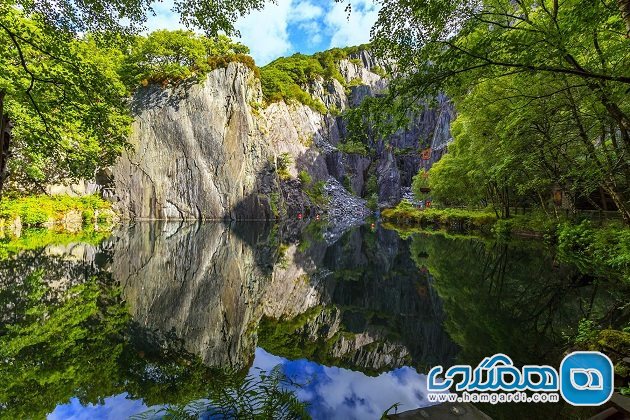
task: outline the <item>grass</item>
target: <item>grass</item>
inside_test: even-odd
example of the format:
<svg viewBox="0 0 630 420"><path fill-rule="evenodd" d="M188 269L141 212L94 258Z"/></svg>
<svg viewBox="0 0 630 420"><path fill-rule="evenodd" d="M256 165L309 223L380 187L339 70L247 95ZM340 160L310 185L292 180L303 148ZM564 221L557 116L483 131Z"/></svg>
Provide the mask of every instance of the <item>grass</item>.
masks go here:
<svg viewBox="0 0 630 420"><path fill-rule="evenodd" d="M93 223L108 223L112 217L111 204L94 195L79 197L72 197L65 195L54 196L39 195L22 197L15 199L6 199L0 202L0 217L5 225L19 218L22 226L32 228L43 227L50 223L58 223L71 212L80 212L84 224Z"/></svg>
<svg viewBox="0 0 630 420"><path fill-rule="evenodd" d="M393 222L404 225L416 225L423 226L436 225L446 227L456 227L461 230L488 230L493 226L496 221L496 215L490 211L476 211L460 209L420 209L415 207L407 201L403 200L396 208L387 209L382 212L382 216L385 221Z"/></svg>

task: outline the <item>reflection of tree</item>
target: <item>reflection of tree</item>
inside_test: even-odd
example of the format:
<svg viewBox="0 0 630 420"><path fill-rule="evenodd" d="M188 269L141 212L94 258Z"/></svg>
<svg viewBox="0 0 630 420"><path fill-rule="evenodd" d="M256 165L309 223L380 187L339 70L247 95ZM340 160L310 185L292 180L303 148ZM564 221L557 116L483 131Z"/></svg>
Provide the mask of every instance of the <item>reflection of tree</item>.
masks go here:
<svg viewBox="0 0 630 420"><path fill-rule="evenodd" d="M74 259L66 255L51 255L50 250L38 250L22 254L12 259L0 261L0 382L0 405L6 418L41 418L53 411L56 405L66 403L73 397L77 397L82 404L102 402L103 397L127 392L130 398L142 398L147 405L182 404L207 396L210 390L221 386L229 377L231 381L244 380L245 372L222 372L205 366L199 357L184 350L183 342L172 335L148 330L134 323L109 273L101 270L88 259Z"/></svg>
<svg viewBox="0 0 630 420"><path fill-rule="evenodd" d="M459 362L476 366L484 357L500 352L507 354L518 364L533 363L557 366L567 343L562 334L574 329L582 318L611 319L610 312L624 303L624 292L620 286L582 276L573 268L556 264L550 251L533 243L505 243L468 239L447 238L441 235L426 235L414 234L410 251L417 265L426 268L433 278L432 285L442 300L446 314L445 327L451 337L461 348ZM521 404L499 404L495 406L486 405L481 408L494 418L520 418L525 411L529 418L575 418L579 414L575 409L562 404L525 405ZM591 417L584 412L579 412L580 417Z"/></svg>
<svg viewBox="0 0 630 420"><path fill-rule="evenodd" d="M449 239L439 235L415 235L411 246L413 258L420 267L426 267L434 279L433 286L443 301L447 316L446 327L450 335L462 347L461 360L472 363L497 352L505 352L519 362L539 362L544 358L560 355L555 349L563 344L562 333L577 325L581 318L600 318L615 306L609 290L599 283L580 275L573 269L555 264L552 256L547 250L528 244L485 242L478 240Z"/></svg>
<svg viewBox="0 0 630 420"><path fill-rule="evenodd" d="M75 395L82 402L97 402L100 397L117 393L118 359L123 351L124 339L120 332L130 318L120 303L115 289L103 288L96 277L80 284L72 285L52 298L52 287L43 282L44 272L39 270L22 277L16 277L13 284L8 285L13 293L5 293L2 297L2 320L11 319L11 323L3 324L0 339L0 381L3 385L0 391L0 401L8 418L41 418L53 409L58 402L65 402ZM14 307L6 300L7 295L22 297Z"/></svg>

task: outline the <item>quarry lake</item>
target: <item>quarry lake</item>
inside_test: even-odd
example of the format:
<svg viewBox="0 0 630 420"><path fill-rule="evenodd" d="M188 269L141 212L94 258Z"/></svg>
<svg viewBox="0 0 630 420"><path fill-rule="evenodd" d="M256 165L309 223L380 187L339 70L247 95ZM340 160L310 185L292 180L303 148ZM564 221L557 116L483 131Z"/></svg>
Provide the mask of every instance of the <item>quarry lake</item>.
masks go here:
<svg viewBox="0 0 630 420"><path fill-rule="evenodd" d="M545 363L557 366L584 318L614 327L628 291L586 274L557 256L539 240L507 242L435 232L401 232L378 225L365 225L340 233L318 222L295 221L294 225L255 223L139 223L116 230L111 236L87 235L84 243L74 243L52 236L47 244L0 259L0 418L40 418L111 419L193 415L210 419L237 413L243 418L281 416L292 418L305 409L313 418L378 419L387 410L399 412L427 406L425 374L434 365L477 364L485 357L503 351L519 365ZM513 405L477 406L493 418L511 418L527 409L529 419L585 416L589 413L563 404Z"/></svg>

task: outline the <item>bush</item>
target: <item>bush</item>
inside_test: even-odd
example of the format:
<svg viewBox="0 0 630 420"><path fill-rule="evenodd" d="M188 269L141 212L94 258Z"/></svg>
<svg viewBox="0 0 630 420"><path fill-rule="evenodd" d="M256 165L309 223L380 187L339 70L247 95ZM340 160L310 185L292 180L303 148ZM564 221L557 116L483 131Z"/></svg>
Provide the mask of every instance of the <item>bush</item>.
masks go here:
<svg viewBox="0 0 630 420"><path fill-rule="evenodd" d="M348 142L338 144L337 149L342 152L349 154L358 154L362 156L368 156L369 152L366 146L362 143L358 141L346 141Z"/></svg>
<svg viewBox="0 0 630 420"><path fill-rule="evenodd" d="M285 152L281 154L277 157L277 173L281 180L287 180L291 178L290 173L288 169L293 162L293 158L290 154Z"/></svg>
<svg viewBox="0 0 630 420"><path fill-rule="evenodd" d="M212 56L208 57L207 61L210 71L219 68L226 68L229 64L234 62L243 64L254 72L255 77L260 78L260 70L256 65L254 60L251 56L243 54L228 54L230 55Z"/></svg>
<svg viewBox="0 0 630 420"><path fill-rule="evenodd" d="M418 224L422 226L435 225L450 227L455 227L461 230L484 230L493 225L496 220L496 216L492 213L488 211L474 211L458 209L434 209L432 208L423 210L415 207L409 202L403 199L399 205L392 209L385 209L382 214L383 219L403 224Z"/></svg>
<svg viewBox="0 0 630 420"><path fill-rule="evenodd" d="M308 186L312 183L312 178L307 171L303 170L299 172L298 177L303 188L307 187Z"/></svg>
<svg viewBox="0 0 630 420"><path fill-rule="evenodd" d="M28 227L40 227L49 222L58 222L71 211L76 211L80 212L84 223L91 223L98 222L97 218L95 217L97 210L111 210L111 205L99 197L95 195L80 197L72 197L65 195L54 196L40 195L38 196L30 196L13 199L6 199L0 202L0 218L8 222L14 220L19 217L23 226Z"/></svg>
<svg viewBox="0 0 630 420"><path fill-rule="evenodd" d="M367 201L367 206L370 210L375 211L378 209L378 194L376 193L372 193L369 197Z"/></svg>
<svg viewBox="0 0 630 420"><path fill-rule="evenodd" d="M306 191L307 194L311 200L313 204L322 207L328 204L328 198L325 192L325 181L318 181L313 184L311 188Z"/></svg>
<svg viewBox="0 0 630 420"><path fill-rule="evenodd" d="M630 283L630 229L613 225L602 228L594 228L588 220L578 224L563 223L558 228L557 245L560 258L565 261L575 264L582 272L610 278L615 278Z"/></svg>

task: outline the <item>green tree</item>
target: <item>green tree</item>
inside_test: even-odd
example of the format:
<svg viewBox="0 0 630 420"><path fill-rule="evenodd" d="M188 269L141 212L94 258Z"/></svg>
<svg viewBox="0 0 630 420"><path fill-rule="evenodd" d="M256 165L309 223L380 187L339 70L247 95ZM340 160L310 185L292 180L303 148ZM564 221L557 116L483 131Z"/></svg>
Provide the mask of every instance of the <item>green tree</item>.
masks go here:
<svg viewBox="0 0 630 420"><path fill-rule="evenodd" d="M173 81L179 81L197 74L202 74L211 70L208 57L250 53L249 49L242 44L233 41L224 35L214 38L198 35L191 31L179 30L159 30L149 34L145 37L139 36L134 41L129 54L125 56L120 70L124 81L132 89L142 83Z"/></svg>
<svg viewBox="0 0 630 420"><path fill-rule="evenodd" d="M12 174L11 181L21 187L34 186L41 190L43 184L93 176L97 165L110 163L123 150L130 121L123 99L127 92L113 67L119 56L98 49L92 39L61 42L38 21L25 18L22 12L10 9L0 16L0 88L1 108L13 124L11 145L3 144L3 163L8 163L6 169ZM0 180L0 193L7 173Z"/></svg>
<svg viewBox="0 0 630 420"><path fill-rule="evenodd" d="M128 93L113 70L120 62L121 52L103 45L127 46L129 35L137 33L151 9L149 0L118 0L110 2L91 0L77 2L73 0L9 0L0 4L0 165L0 195L7 177L21 190L34 187L41 190L44 183L69 181L92 176L97 166L110 164L125 146L130 119L123 100ZM236 33L233 23L239 16L264 5L264 0L224 0L209 2L191 2L175 0L173 8L185 25L203 29L208 35L214 37L221 31L228 35ZM220 37L203 42L206 49L223 48L226 39Z"/></svg>
<svg viewBox="0 0 630 420"><path fill-rule="evenodd" d="M627 2L602 1L585 3L575 0L560 2L554 0L513 2L508 0L458 1L433 0L405 2L386 0L375 27L375 48L385 55L395 59L407 75L391 85L390 96L411 104L425 96L445 90L453 99L459 111L463 101L467 119L474 111L484 114L486 132L465 126L462 136L472 133L485 139L489 146L478 153L491 152L481 160L488 161L500 152L508 153L501 165L483 161L483 175L492 179L486 185L493 189L492 196L499 197L504 206L514 193L521 194L532 187L531 178L525 178L527 160L522 159L524 149L540 157L531 135L550 137L545 141L557 146L568 136L571 143L563 147L550 147L546 152L547 172L558 172L563 179L578 178L585 197L593 187L600 188L612 197L626 223L630 223L629 193L630 179L630 104L627 93L630 83L630 39L626 37ZM533 178L539 189L558 178L548 176ZM514 133L499 133L488 129L514 130ZM579 160L580 152L586 152L584 162ZM376 106L376 111L389 112ZM481 145L478 137L473 145Z"/></svg>

